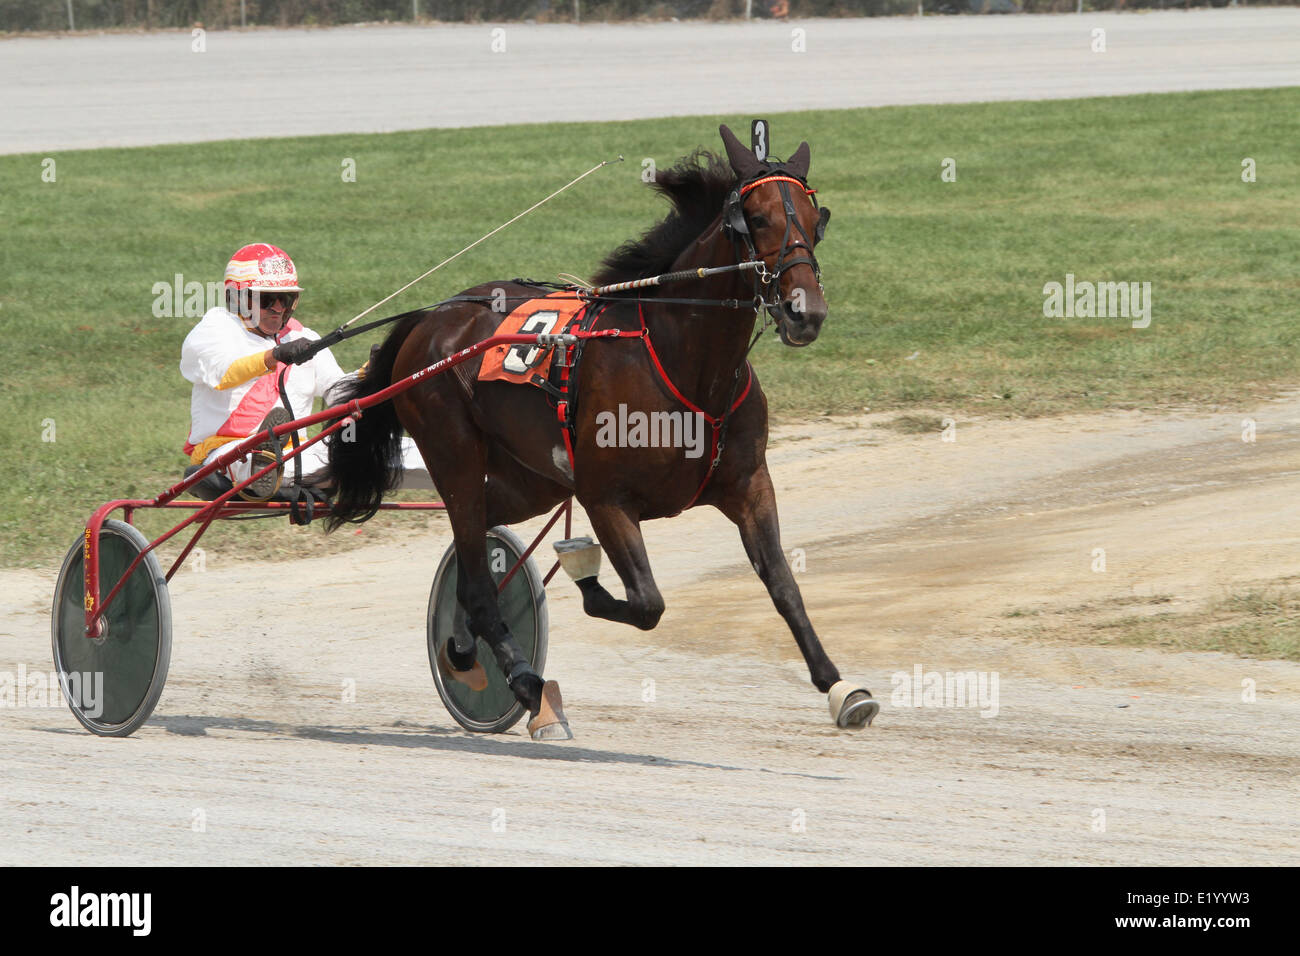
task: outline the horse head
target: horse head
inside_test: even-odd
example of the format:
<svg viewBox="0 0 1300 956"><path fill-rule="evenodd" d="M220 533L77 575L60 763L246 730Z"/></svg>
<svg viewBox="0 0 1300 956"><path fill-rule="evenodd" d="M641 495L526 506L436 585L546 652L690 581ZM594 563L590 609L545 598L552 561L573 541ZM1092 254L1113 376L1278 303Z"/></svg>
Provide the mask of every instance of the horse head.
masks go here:
<svg viewBox="0 0 1300 956"><path fill-rule="evenodd" d="M831 212L817 206L813 191L806 186L811 154L808 143L804 141L787 161L760 160L742 144L725 124L719 127L729 162L738 179L723 209L723 229L740 251L747 252L749 258L762 260L765 271L759 281L765 305L775 321L783 343L793 346L804 346L815 340L828 313L820 280L820 270L813 249L824 235Z"/></svg>

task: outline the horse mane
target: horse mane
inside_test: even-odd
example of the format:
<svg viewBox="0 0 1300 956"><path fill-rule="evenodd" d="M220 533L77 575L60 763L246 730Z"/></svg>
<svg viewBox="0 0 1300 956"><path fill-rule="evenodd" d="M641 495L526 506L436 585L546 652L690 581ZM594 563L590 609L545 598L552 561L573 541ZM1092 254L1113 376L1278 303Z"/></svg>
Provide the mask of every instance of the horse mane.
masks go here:
<svg viewBox="0 0 1300 956"><path fill-rule="evenodd" d="M593 278L595 284L602 285L644 278L668 271L683 249L700 235L718 215L728 194L735 184L736 176L727 161L700 147L668 169L658 170L653 187L673 204L666 217L637 239L628 240L607 256Z"/></svg>

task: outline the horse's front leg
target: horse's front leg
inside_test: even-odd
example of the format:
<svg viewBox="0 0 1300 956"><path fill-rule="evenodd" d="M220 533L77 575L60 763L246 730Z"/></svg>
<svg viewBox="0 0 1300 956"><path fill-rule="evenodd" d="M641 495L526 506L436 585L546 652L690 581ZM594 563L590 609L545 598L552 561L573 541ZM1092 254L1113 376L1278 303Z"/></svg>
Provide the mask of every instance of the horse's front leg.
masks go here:
<svg viewBox="0 0 1300 956"><path fill-rule="evenodd" d="M762 464L743 481L725 491L717 506L738 527L744 547L752 565L765 585L776 608L787 623L807 663L812 681L818 690L828 694L832 716L840 727L859 727L869 724L879 710L879 705L865 688L844 681L823 648L806 613L801 594L782 549L774 490L766 465Z"/></svg>
<svg viewBox="0 0 1300 956"><path fill-rule="evenodd" d="M622 508L614 505L589 505L583 504L603 551L609 558L625 589L626 600L616 599L599 583L594 575L577 580L577 584L583 595L584 610L588 615L632 625L644 630L654 629L666 608L652 574L638 520Z"/></svg>

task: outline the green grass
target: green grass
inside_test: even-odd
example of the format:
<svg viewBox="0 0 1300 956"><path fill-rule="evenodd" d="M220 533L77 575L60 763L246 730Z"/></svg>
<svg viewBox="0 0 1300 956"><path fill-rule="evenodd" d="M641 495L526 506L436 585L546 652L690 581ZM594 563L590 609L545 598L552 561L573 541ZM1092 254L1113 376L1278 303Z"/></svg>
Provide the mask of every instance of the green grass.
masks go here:
<svg viewBox="0 0 1300 956"><path fill-rule="evenodd" d="M1154 647L1182 651L1211 651L1255 658L1300 661L1300 591L1283 584L1229 596L1214 602L1204 610L1190 613L1166 613L1153 616L1127 616L1099 624L1094 638L1097 643Z"/></svg>
<svg viewBox="0 0 1300 956"><path fill-rule="evenodd" d="M1015 608L1003 614L1008 618L1039 618L1029 632L1038 639L1119 646L1148 647L1179 651L1208 651L1255 658L1300 661L1300 592L1294 579L1284 578L1243 592L1227 594L1207 602L1204 606L1175 611L1153 610L1174 600L1169 594L1146 597L1125 596L1063 609L1044 620L1042 608ZM1142 608L1146 613L1118 613L1136 608Z"/></svg>
<svg viewBox="0 0 1300 956"><path fill-rule="evenodd" d="M811 112L774 116L776 150L786 154L805 137L813 146L811 181L834 216L820 256L832 315L814 347L793 351L768 338L757 349L757 366L778 417L909 407L1031 415L1070 410L1251 399L1296 379L1300 242L1300 88L1061 101ZM0 372L0 564L49 564L65 550L88 511L110 496L154 494L180 472L190 390L177 371L179 347L193 320L152 316L152 285L181 272L187 280L218 280L231 251L252 239L276 242L296 257L306 289L299 316L318 330L330 329L600 160L622 153L629 162L598 173L391 304L394 313L493 278L589 273L610 248L649 226L665 208L639 180L643 156L666 165L700 144L717 149L716 116L619 123L547 125L250 141L57 153L57 183L41 182L41 155L0 157L0 324L6 341ZM1042 286L1069 272L1082 278L1153 283L1152 327L1134 331L1124 319L1044 318ZM370 342L354 340L336 349L345 368L359 364ZM1247 155L1257 162L1258 183L1241 183L1240 162ZM944 157L957 160L957 182L939 179ZM341 181L342 159L356 159L357 182ZM41 441L46 419L54 419L57 441Z"/></svg>

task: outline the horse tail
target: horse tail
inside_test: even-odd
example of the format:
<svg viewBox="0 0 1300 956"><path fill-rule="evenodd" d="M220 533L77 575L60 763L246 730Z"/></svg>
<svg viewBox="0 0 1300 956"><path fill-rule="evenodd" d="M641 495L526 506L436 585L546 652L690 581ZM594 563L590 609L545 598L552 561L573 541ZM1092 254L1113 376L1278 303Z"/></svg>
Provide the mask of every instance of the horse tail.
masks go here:
<svg viewBox="0 0 1300 956"><path fill-rule="evenodd" d="M402 429L392 402L387 401L368 408L351 429L344 428L328 441L329 471L337 486L326 525L331 532L343 524L365 522L376 514L385 495L399 488L403 478L401 445ZM421 311L409 313L400 319L368 363L364 377L347 383L338 390L336 404L363 398L377 393L390 385L397 354L412 328L425 313Z"/></svg>

